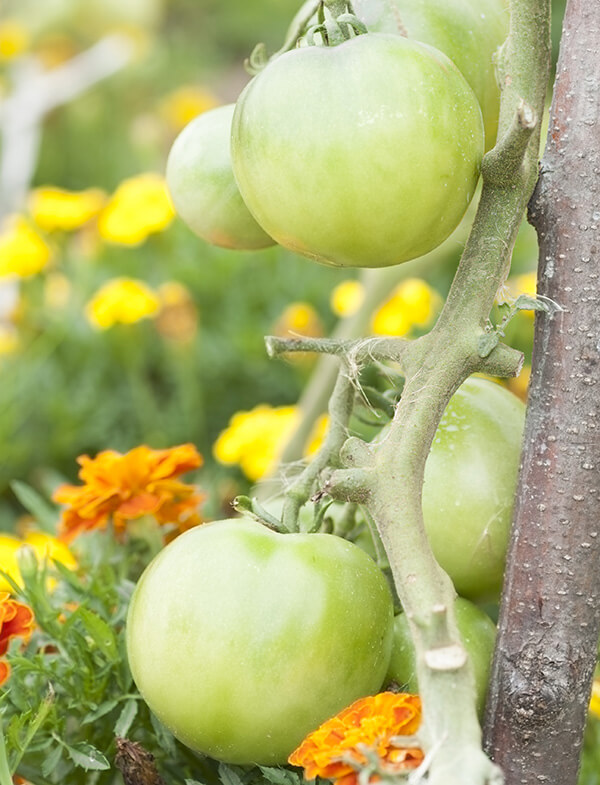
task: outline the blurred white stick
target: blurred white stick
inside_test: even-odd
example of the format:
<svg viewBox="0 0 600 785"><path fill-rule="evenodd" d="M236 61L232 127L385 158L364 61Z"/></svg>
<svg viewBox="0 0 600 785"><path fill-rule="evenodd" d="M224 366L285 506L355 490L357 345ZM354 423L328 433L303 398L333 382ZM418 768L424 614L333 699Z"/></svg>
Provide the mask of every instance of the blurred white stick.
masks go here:
<svg viewBox="0 0 600 785"><path fill-rule="evenodd" d="M35 57L24 59L15 70L15 82L13 92L0 103L0 134L2 149L0 160L0 218L21 208L25 200L37 163L44 117L53 109L72 100L100 81L120 70L132 60L134 53L134 44L126 36L116 34L105 37L87 50L77 55L64 64L46 72Z"/></svg>

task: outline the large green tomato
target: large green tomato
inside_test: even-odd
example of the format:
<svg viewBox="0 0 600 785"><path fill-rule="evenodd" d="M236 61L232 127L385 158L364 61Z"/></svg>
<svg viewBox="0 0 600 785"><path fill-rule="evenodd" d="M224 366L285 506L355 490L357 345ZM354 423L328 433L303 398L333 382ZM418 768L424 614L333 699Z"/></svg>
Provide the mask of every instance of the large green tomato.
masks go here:
<svg viewBox="0 0 600 785"><path fill-rule="evenodd" d="M465 648L470 659L474 674L477 699L477 706L480 716L483 714L496 633L496 627L490 618L472 602L460 597L455 600L455 613L458 629ZM408 621L405 614L401 613L394 619L394 638L387 680L394 682L411 693L418 693L418 682L416 672L416 655Z"/></svg>
<svg viewBox="0 0 600 785"><path fill-rule="evenodd" d="M473 599L495 597L501 589L517 481L524 420L525 406L515 395L502 386L484 378L470 377L454 394L440 423L426 463L423 493L423 511L425 527L436 559L451 578L459 594Z"/></svg>
<svg viewBox="0 0 600 785"><path fill-rule="evenodd" d="M236 764L282 764L307 734L357 698L379 691L386 673L391 652L393 616L391 595L382 573L362 550L341 538L325 534L278 534L255 522L244 518L207 523L182 535L161 551L143 574L132 597L127 624L127 650L133 678L152 711L184 743L196 751Z"/></svg>
<svg viewBox="0 0 600 785"><path fill-rule="evenodd" d="M230 148L231 123L235 105L230 104L207 111L195 118L183 129L174 142L167 161L166 180L175 207L179 215L196 234L211 244L232 249L249 250L263 248L274 244L272 238L268 236L256 222L248 210L238 190L231 167Z"/></svg>
<svg viewBox="0 0 600 785"><path fill-rule="evenodd" d="M508 36L509 15L506 0L353 0L353 7L360 19L373 31L400 34L433 46L446 54L458 67L475 93L480 104L484 120L486 149L490 148L495 144L499 113L500 91L496 76L495 59L496 52Z"/></svg>
<svg viewBox="0 0 600 785"><path fill-rule="evenodd" d="M437 49L392 34L363 34L334 47L309 46L290 51L273 60L248 85L238 100L232 126L232 161L234 174L246 205L264 230L283 246L318 261L339 266L383 267L423 255L441 243L458 225L475 191L483 149L483 126L478 100L455 65Z"/></svg>

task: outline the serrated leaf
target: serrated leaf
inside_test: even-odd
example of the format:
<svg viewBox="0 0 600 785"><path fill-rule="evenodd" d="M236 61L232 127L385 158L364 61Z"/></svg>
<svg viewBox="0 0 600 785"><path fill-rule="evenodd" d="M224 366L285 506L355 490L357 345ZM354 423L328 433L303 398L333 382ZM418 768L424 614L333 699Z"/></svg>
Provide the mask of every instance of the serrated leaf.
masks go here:
<svg viewBox="0 0 600 785"><path fill-rule="evenodd" d="M73 615L78 617L84 625L86 631L98 648L106 657L109 661L114 662L119 659L119 653L115 635L112 629L106 622L93 612L81 606Z"/></svg>
<svg viewBox="0 0 600 785"><path fill-rule="evenodd" d="M55 534L58 520L58 512L36 491L28 485L18 480L13 480L10 484L11 489L24 508L35 518L41 529L50 534Z"/></svg>
<svg viewBox="0 0 600 785"><path fill-rule="evenodd" d="M260 769L266 780L274 785L298 785L301 781L301 777L294 772L278 767L267 767L259 766Z"/></svg>
<svg viewBox="0 0 600 785"><path fill-rule="evenodd" d="M550 309L548 305L539 299L526 295L520 295L514 303L514 308L517 310L532 310L536 311L549 312Z"/></svg>
<svg viewBox="0 0 600 785"><path fill-rule="evenodd" d="M110 769L110 764L106 757L96 748L89 744L82 742L74 746L67 745L65 742L61 742L76 765L87 770L98 770L98 771Z"/></svg>
<svg viewBox="0 0 600 785"><path fill-rule="evenodd" d="M88 724L104 716L114 709L119 703L118 699L111 699L113 700L106 701L102 703L94 710L86 714L81 721L82 724Z"/></svg>
<svg viewBox="0 0 600 785"><path fill-rule="evenodd" d="M133 721L135 718L138 711L139 702L133 697L125 702L114 728L114 735L120 737L126 737Z"/></svg>
<svg viewBox="0 0 600 785"><path fill-rule="evenodd" d="M218 774L221 782L225 785L244 785L244 781L234 769L226 764L220 762L218 769Z"/></svg>
<svg viewBox="0 0 600 785"><path fill-rule="evenodd" d="M482 358L487 357L499 343L499 335L495 332L490 332L480 336L478 343L478 355Z"/></svg>

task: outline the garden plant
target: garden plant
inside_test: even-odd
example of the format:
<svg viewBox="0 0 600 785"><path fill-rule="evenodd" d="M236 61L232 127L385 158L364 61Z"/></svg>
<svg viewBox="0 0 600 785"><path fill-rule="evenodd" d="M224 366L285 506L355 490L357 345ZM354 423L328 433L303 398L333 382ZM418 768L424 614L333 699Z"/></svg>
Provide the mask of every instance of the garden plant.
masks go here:
<svg viewBox="0 0 600 785"><path fill-rule="evenodd" d="M298 785L303 781L364 785L378 782L441 785L600 784L600 720L598 543L600 439L598 276L600 155L590 140L600 124L600 7L596 1L500 0L313 0L288 4L288 29L276 51L275 9L264 3L265 43L257 43L221 100L208 89L173 90L158 104L164 125L154 125L143 107L131 123L132 156L160 163L133 171L124 164L115 180L47 186L59 169L43 134L52 134L52 112L83 100L99 123L105 108L92 102L97 86L141 65L161 26L177 33L161 56L176 63L181 26L201 10L187 1L92 4L53 0L39 19L18 2L0 21L7 94L0 105L2 139L0 269L9 303L2 314L3 392L0 543L0 785L162 785ZM241 60L234 23L228 33L233 63ZM237 23L257 13L230 3ZM85 134L86 121L74 109L71 126ZM221 18L209 2L201 5L207 20Z"/></svg>

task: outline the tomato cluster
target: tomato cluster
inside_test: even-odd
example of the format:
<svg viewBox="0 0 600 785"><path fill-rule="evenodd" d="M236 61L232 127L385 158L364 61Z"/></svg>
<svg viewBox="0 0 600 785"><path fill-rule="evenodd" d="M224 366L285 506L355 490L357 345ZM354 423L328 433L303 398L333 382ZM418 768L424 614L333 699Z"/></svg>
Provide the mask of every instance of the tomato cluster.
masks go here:
<svg viewBox="0 0 600 785"><path fill-rule="evenodd" d="M474 194L484 147L492 146L497 129L499 95L492 56L506 35L507 21L504 0L485 0L483 6L474 0L391 0L358 0L356 10L374 32L357 35L335 46L302 45L271 60L246 87L235 105L209 111L186 127L173 145L167 168L167 179L178 213L201 238L228 248L252 250L276 243L319 262L337 266L382 267L417 258L439 245L456 228Z"/></svg>

